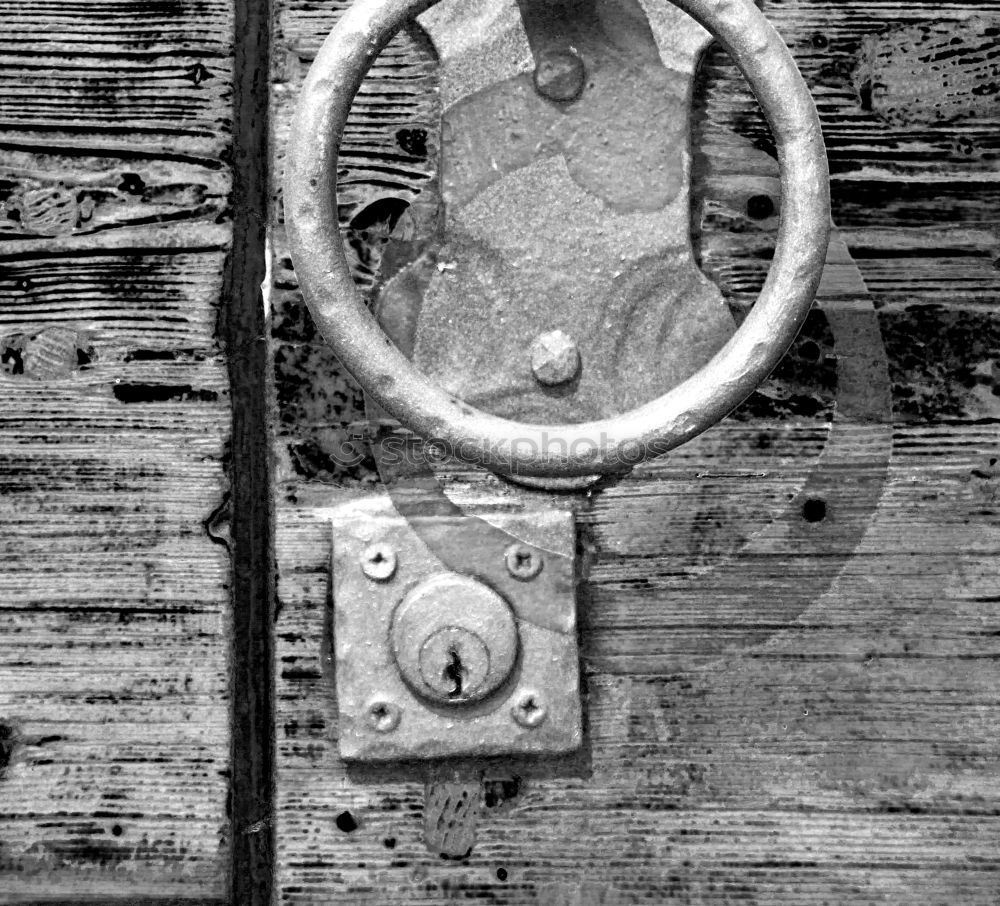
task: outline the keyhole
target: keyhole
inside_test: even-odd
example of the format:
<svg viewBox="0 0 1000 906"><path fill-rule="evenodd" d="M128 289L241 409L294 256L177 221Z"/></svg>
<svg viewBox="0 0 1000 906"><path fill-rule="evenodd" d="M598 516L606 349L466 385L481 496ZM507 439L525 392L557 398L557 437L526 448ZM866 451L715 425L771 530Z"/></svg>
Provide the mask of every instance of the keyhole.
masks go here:
<svg viewBox="0 0 1000 906"><path fill-rule="evenodd" d="M436 700L458 705L476 694L489 674L490 666L490 653L483 641L474 633L459 626L447 626L432 634L423 644L418 655L421 685Z"/></svg>
<svg viewBox="0 0 1000 906"><path fill-rule="evenodd" d="M457 646L450 646L447 653L449 660L442 672L443 679L448 683L452 684L452 688L448 693L449 698L461 697L463 690L464 678L467 672L463 666L461 656Z"/></svg>

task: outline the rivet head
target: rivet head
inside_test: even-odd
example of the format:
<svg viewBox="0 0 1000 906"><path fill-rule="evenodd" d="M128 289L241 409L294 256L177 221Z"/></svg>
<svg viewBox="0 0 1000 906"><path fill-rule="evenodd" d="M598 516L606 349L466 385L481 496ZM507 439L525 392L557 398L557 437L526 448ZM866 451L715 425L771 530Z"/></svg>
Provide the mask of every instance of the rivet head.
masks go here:
<svg viewBox="0 0 1000 906"><path fill-rule="evenodd" d="M402 714L400 707L393 702L381 699L375 699L369 703L366 709L366 718L372 729L379 733L388 733L394 731L399 725Z"/></svg>
<svg viewBox="0 0 1000 906"><path fill-rule="evenodd" d="M534 341L530 349L531 365L534 376L538 382L546 386L557 386L570 382L578 376L581 365L580 351L574 340L561 330L555 330L540 334Z"/></svg>
<svg viewBox="0 0 1000 906"><path fill-rule="evenodd" d="M569 102L579 97L583 90L586 79L586 70L583 62L578 55L568 50L543 52L537 59L533 80L537 93L549 100L559 102Z"/></svg>
<svg viewBox="0 0 1000 906"><path fill-rule="evenodd" d="M518 694L511 709L511 715L517 724L528 729L533 729L537 727L545 720L547 713L543 700L537 692L531 691L525 691Z"/></svg>
<svg viewBox="0 0 1000 906"><path fill-rule="evenodd" d="M535 578L542 570L544 563L542 555L539 551L520 543L515 543L507 548L504 555L506 566L511 576L521 581L529 581Z"/></svg>
<svg viewBox="0 0 1000 906"><path fill-rule="evenodd" d="M366 547L362 552L359 559L364 574L369 578L375 581L385 582L392 578L396 571L398 563L396 552L389 544L382 542L377 542Z"/></svg>

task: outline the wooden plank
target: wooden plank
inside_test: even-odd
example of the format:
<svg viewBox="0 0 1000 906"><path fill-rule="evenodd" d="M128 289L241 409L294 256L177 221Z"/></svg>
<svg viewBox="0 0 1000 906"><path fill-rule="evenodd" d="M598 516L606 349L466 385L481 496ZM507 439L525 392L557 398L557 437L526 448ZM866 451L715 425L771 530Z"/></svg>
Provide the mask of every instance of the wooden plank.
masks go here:
<svg viewBox="0 0 1000 906"><path fill-rule="evenodd" d="M829 570L847 514L831 509L824 519L832 528L822 558L800 556L801 534L823 530L780 493L771 497L799 522L762 545L758 536L729 551L712 546L750 515L735 502L753 495L753 482L692 477L693 464L660 463L598 499L582 519L595 546L581 639L588 691L589 748L583 765L569 775L542 765L492 765L497 777L519 776L520 791L507 812L484 816L475 854L459 868L422 856L420 773L344 769L336 753L333 675L329 647L327 531L316 490L279 523L279 815L285 902L319 902L335 893L353 902L446 902L448 889L520 903L561 895L582 903L606 886L620 897L690 891L706 902L725 902L740 885L762 902L819 902L850 889L858 902L881 902L886 892L917 891L934 873L931 902L944 902L948 891L970 903L988 903L996 887L994 838L1000 803L996 774L996 673L995 562L1000 542L996 512L996 430L986 426L897 430L891 473L860 545ZM765 454L748 461L736 442L722 461L752 474ZM770 462L788 490L802 485L803 466L785 472ZM796 583L813 579L823 587L803 601ZM359 828L349 833L338 829L336 818L348 811ZM691 500L687 528L675 511Z"/></svg>
<svg viewBox="0 0 1000 906"><path fill-rule="evenodd" d="M866 59L863 42L907 26L950 28L952 38L969 44L953 81L959 81L964 68L977 65L982 41L978 21L1000 19L1000 5L994 2L901 3L891 0L845 4L799 0L772 0L766 4L767 14L789 45L813 93L822 118L835 184L842 175L898 180L905 191L906 181L989 179L995 182L997 153L1000 146L995 127L996 101L986 92L962 120L939 122L891 122L870 109L855 80ZM717 51L707 60L703 74L706 83L705 104L710 117L764 149L774 146L758 107L738 71L723 53Z"/></svg>
<svg viewBox="0 0 1000 906"><path fill-rule="evenodd" d="M182 0L178 3L147 4L134 0L101 0L97 3L82 3L71 0L39 0L29 5L11 0L0 5L6 26L0 48L0 116L5 144L50 151L54 148L120 149L130 155L137 150L162 159L165 154L205 158L219 163L231 122L233 4L227 0Z"/></svg>
<svg viewBox="0 0 1000 906"><path fill-rule="evenodd" d="M5 407L0 420L0 507L5 523L0 613L0 903L85 902L220 903L226 900L232 836L227 806L230 776L230 562L224 505L230 422L229 379L217 328L232 232L228 207L231 178L223 156L230 140L233 8L227 0L152 4L121 0L41 0L33 4L0 3L6 27L0 47L0 344Z"/></svg>
<svg viewBox="0 0 1000 906"><path fill-rule="evenodd" d="M350 495L378 490L374 464L349 427L362 417L361 394L320 340L302 304L279 225L274 231L273 336L275 357L277 561L276 683L278 891L282 903L440 903L461 901L564 906L645 902L875 903L992 904L1000 870L995 844L998 824L996 557L1000 543L996 297L995 117L984 112L953 123L891 123L866 108L852 81L864 40L908 26L1000 14L993 3L902 4L880 0L848 4L777 0L766 5L816 92L833 158L838 250L817 311L776 373L734 418L579 505L578 521L591 565L580 615L588 742L581 756L552 763L498 760L477 766L486 784L477 842L469 858L444 861L424 846L424 772L415 767L347 768L336 753L337 718L330 635L329 507ZM713 53L704 66L696 133L694 203L703 214L696 238L703 269L722 287L737 318L751 306L767 272L780 210L776 166L758 110L721 53ZM422 129L436 148L434 100L413 106L423 51L402 44L369 81L349 143L344 224L383 198L410 202L410 223L385 215L368 230L349 233L359 285L369 288L384 251L421 233L421 217L436 198L434 182L409 160L382 165L399 129ZM343 3L320 12L293 0L280 4L275 101L277 156L302 74ZM496 506L494 481L458 470L444 478L452 498L471 507Z"/></svg>
<svg viewBox="0 0 1000 906"><path fill-rule="evenodd" d="M4 308L4 328L19 327L28 353L39 334L61 328L80 339L88 364L44 377L12 373L3 378L9 396L0 439L5 540L0 612L4 626L0 673L0 714L14 741L3 775L2 902L18 902L30 895L115 897L125 889L193 896L220 895L224 888L226 823L224 809L229 769L228 708L228 557L224 545L212 543L205 526L222 498L221 464L229 421L226 374L214 342L210 314L220 290L221 250L172 256L163 251L125 255L99 251L97 255L27 257L8 263L7 279L32 282L36 291L28 302L15 294Z"/></svg>

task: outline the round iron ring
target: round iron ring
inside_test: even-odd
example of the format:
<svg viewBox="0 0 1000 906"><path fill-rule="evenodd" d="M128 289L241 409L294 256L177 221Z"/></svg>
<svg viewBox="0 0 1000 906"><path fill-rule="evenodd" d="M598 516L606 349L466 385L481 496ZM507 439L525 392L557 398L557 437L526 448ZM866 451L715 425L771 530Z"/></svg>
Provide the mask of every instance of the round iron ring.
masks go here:
<svg viewBox="0 0 1000 906"><path fill-rule="evenodd" d="M293 260L303 295L323 336L358 383L400 423L456 458L509 475L534 478L560 478L621 472L681 445L718 422L748 397L780 361L803 324L817 290L825 262L830 224L829 171L818 115L808 89L785 44L751 0L670 0L715 35L735 60L761 104L777 144L783 200L777 246L767 279L755 306L730 340L700 371L655 400L613 418L577 424L537 425L499 418L473 408L429 380L388 339L369 312L352 279L338 223L336 180L339 148L351 104L375 58L407 21L435 4L438 0L366 0L353 4L326 39L304 83L288 143L284 203Z"/></svg>

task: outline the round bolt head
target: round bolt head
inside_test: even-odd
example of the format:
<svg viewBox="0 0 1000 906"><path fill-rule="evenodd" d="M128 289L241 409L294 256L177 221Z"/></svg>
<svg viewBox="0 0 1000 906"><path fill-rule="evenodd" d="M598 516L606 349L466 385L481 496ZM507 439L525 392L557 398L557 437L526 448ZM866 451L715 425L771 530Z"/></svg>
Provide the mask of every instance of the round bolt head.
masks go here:
<svg viewBox="0 0 1000 906"><path fill-rule="evenodd" d="M393 548L385 542L377 542L365 548L360 555L360 563L363 571L367 577L373 580L382 582L387 581L395 574L398 565L397 556Z"/></svg>
<svg viewBox="0 0 1000 906"><path fill-rule="evenodd" d="M511 710L511 715L517 724L527 729L535 729L546 719L547 711L539 694L533 691L524 691L517 696Z"/></svg>
<svg viewBox="0 0 1000 906"><path fill-rule="evenodd" d="M530 351L532 372L539 383L546 386L558 386L574 380L580 372L581 358L579 349L574 340L562 331L555 330L540 334L533 342Z"/></svg>
<svg viewBox="0 0 1000 906"><path fill-rule="evenodd" d="M529 581L535 578L542 570L544 563L542 555L539 551L520 543L515 543L507 548L505 552L505 563L510 574L515 578L522 581Z"/></svg>
<svg viewBox="0 0 1000 906"><path fill-rule="evenodd" d="M539 94L549 100L559 102L568 102L577 99L583 91L586 79L586 70L583 62L578 55L568 50L545 52L538 57L533 79L536 90Z"/></svg>
<svg viewBox="0 0 1000 906"><path fill-rule="evenodd" d="M402 714L401 709L395 703L382 699L375 699L367 705L366 716L369 724L377 733L388 733L394 731L399 725Z"/></svg>

